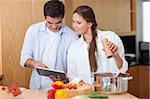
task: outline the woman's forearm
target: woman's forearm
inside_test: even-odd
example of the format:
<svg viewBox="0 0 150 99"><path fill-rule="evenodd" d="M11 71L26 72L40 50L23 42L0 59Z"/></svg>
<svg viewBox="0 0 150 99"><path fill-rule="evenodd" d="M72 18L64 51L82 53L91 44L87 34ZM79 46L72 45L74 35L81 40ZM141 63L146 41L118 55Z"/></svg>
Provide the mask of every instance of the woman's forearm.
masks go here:
<svg viewBox="0 0 150 99"><path fill-rule="evenodd" d="M123 61L119 54L115 55L117 56L114 56L115 61L118 68L121 69L123 65Z"/></svg>

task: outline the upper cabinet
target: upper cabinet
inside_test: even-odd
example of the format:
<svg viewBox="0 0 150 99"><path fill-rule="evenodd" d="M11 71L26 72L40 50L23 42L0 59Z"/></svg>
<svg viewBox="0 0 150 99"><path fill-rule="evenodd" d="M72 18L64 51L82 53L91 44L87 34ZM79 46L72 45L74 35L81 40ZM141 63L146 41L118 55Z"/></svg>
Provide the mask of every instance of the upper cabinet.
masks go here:
<svg viewBox="0 0 150 99"><path fill-rule="evenodd" d="M131 7L131 31L135 32L136 30L136 7L137 3L136 5L136 0L131 0L131 5L130 3Z"/></svg>
<svg viewBox="0 0 150 99"><path fill-rule="evenodd" d="M72 13L74 9L78 6L83 5L88 5L92 7L95 13L98 25L98 29L105 30L110 30L115 32L119 35L122 36L135 35L135 4L135 0L66 0L66 10L68 10L65 18L67 18L66 23L71 26L71 22L72 20L70 16L72 16Z"/></svg>

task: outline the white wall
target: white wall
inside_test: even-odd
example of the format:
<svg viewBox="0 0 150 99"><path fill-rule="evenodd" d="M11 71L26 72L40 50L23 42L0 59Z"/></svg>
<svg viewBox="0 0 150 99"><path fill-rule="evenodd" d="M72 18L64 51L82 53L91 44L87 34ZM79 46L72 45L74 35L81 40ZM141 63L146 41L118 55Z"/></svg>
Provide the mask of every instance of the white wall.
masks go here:
<svg viewBox="0 0 150 99"><path fill-rule="evenodd" d="M139 58L139 41L145 41L144 35L145 37L143 30L144 32L143 24L144 20L143 19L143 2L145 2L150 1L150 0L137 0L137 21L136 19L137 23L137 29L136 42L136 54L137 58L136 56L137 62ZM150 36L147 36L146 36L146 40L147 38L148 37L149 41L150 40ZM150 54L150 49L149 52Z"/></svg>
<svg viewBox="0 0 150 99"><path fill-rule="evenodd" d="M148 42L150 42L150 1L148 2L143 2L143 6L142 4L143 8L143 41Z"/></svg>

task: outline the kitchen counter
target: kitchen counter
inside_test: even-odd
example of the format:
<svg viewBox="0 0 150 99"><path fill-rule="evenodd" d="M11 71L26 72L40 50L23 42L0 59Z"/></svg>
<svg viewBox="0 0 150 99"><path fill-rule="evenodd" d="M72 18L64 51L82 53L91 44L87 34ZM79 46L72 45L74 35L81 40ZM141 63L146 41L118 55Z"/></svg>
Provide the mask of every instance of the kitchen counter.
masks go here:
<svg viewBox="0 0 150 99"><path fill-rule="evenodd" d="M0 86L0 99L47 99L47 91L41 91L31 90L23 88L20 88L22 93L16 97L15 98L12 94L8 93L7 88L6 90L2 90L2 86ZM138 99L138 98L134 96L129 93L123 93L125 94L112 95L108 95L109 97L109 99Z"/></svg>
<svg viewBox="0 0 150 99"><path fill-rule="evenodd" d="M140 99L130 94L130 93L123 93L123 94L113 94L113 95L108 95L109 99ZM83 97L82 95L81 96L76 96L76 97L74 97L72 99L83 99L83 98L80 98L80 97ZM102 95L102 96L106 96L106 95ZM84 99L85 99L85 98Z"/></svg>
<svg viewBox="0 0 150 99"><path fill-rule="evenodd" d="M109 97L109 99L138 99L138 98L129 93L123 93L125 94L112 95L108 95Z"/></svg>

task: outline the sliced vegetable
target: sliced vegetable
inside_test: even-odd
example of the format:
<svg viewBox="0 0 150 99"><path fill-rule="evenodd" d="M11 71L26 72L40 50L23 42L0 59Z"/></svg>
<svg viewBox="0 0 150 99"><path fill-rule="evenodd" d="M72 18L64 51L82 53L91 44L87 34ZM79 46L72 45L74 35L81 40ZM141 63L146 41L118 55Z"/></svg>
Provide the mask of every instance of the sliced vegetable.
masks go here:
<svg viewBox="0 0 150 99"><path fill-rule="evenodd" d="M48 90L48 97L46 98L51 99L55 99L55 95L56 89L52 89Z"/></svg>
<svg viewBox="0 0 150 99"><path fill-rule="evenodd" d="M52 86L52 87L56 89L60 89L64 88L64 83L61 81L57 81L53 83Z"/></svg>
<svg viewBox="0 0 150 99"><path fill-rule="evenodd" d="M16 84L13 84L8 90L9 93L13 94L13 96L19 96L17 95L21 94L21 90L19 88Z"/></svg>
<svg viewBox="0 0 150 99"><path fill-rule="evenodd" d="M55 94L55 99L69 99L68 93L66 91L62 90L57 90Z"/></svg>
<svg viewBox="0 0 150 99"><path fill-rule="evenodd" d="M109 99L109 97L107 96L102 96L98 93L94 93L96 92L90 94L89 93L88 98L93 99Z"/></svg>

